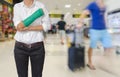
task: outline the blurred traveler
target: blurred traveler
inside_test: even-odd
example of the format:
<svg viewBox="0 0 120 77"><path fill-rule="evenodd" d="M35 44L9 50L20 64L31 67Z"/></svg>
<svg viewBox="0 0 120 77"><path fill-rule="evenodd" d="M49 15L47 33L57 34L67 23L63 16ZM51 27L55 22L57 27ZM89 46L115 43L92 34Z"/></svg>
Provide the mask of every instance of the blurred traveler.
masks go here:
<svg viewBox="0 0 120 77"><path fill-rule="evenodd" d="M99 40L101 42L103 46L105 51L107 52L111 51L112 45L111 38L108 32L107 31L106 25L105 20L106 22L105 18L105 14L106 8L104 2L104 0L95 0L95 1L89 4L83 12L81 16L81 19L78 25L80 27L84 24L83 21L84 21L83 19L85 16L90 14L92 18L92 23L90 27L90 46L88 52L88 63L87 65L90 69L95 70L95 68L92 62L92 52L94 48L96 48L97 45L96 45Z"/></svg>
<svg viewBox="0 0 120 77"><path fill-rule="evenodd" d="M60 34L61 44L64 44L65 36L65 30L66 22L65 22L63 17L61 17L61 20L57 23L59 32Z"/></svg>

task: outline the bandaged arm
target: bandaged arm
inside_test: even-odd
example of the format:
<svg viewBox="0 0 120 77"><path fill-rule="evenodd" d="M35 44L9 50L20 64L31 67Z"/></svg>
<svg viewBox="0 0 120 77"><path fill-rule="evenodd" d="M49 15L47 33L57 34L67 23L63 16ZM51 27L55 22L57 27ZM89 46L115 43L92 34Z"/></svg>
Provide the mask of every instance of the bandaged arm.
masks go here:
<svg viewBox="0 0 120 77"><path fill-rule="evenodd" d="M50 30L50 23L49 14L46 8L44 7L42 7L43 11L44 11L44 15L41 19L41 22L43 22L39 25L32 26L32 25L28 27L28 30L31 31L43 31L44 29L45 33L49 28Z"/></svg>
<svg viewBox="0 0 120 77"><path fill-rule="evenodd" d="M44 15L41 20L42 20L42 24L33 26L32 25L28 27L24 27L24 23L23 25L21 18L20 20L20 12L17 10L19 7L15 5L14 8L14 17L13 18L14 24L17 30L19 31L30 30L34 30L32 31L37 30L42 30L47 31L50 27L49 13L48 12L45 7L42 7L43 11L44 11Z"/></svg>
<svg viewBox="0 0 120 77"><path fill-rule="evenodd" d="M22 21L25 27L31 26L29 25L32 23L38 18L44 15L44 13L42 9L39 9L35 11L32 15L28 17L24 20Z"/></svg>

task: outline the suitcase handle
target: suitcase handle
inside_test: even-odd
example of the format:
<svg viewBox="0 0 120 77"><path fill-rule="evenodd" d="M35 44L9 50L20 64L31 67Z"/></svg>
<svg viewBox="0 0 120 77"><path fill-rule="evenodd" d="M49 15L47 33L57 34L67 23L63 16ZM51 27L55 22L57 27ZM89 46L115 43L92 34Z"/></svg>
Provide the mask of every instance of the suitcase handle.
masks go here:
<svg viewBox="0 0 120 77"><path fill-rule="evenodd" d="M77 32L75 28L74 33L73 42L75 47L79 48L80 47L84 47L84 45L82 44L76 44L76 34ZM83 34L83 31L82 32Z"/></svg>

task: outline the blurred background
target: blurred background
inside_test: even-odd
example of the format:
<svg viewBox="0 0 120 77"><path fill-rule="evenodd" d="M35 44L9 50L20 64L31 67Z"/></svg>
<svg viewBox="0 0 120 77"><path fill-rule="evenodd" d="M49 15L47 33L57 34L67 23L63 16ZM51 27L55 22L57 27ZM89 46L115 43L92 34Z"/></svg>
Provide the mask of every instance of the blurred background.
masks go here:
<svg viewBox="0 0 120 77"><path fill-rule="evenodd" d="M85 26L83 30L84 39L85 51L85 67L74 72L69 69L68 66L68 50L71 45L72 39L73 41L73 36L72 31L77 24L78 24L79 18L82 12L88 4L94 0L47 0L37 0L45 4L46 8L48 9L51 23L51 27L45 34L45 38L44 42L45 42L46 55L44 69L43 73L43 77L90 77L108 77L106 76L113 77L120 77L120 51L120 0L105 0L105 3L107 7L107 16L106 14L107 21L107 25L109 33L112 35L113 42L114 48L114 52L112 57L107 57L103 56L104 50L103 52L103 48L101 44L98 44L98 47L94 50L93 55L94 53L93 60L95 61L95 65L97 69L98 70L92 71L86 67L87 56L87 52L89 45L89 28L91 21L91 17L89 16L86 17L84 21L85 21ZM14 41L14 36L16 32L12 19L13 19L13 8L14 4L21 2L23 0L0 0L0 77L17 77L17 74L14 61L13 53L15 40ZM61 45L60 41L60 37L58 31L56 23L59 21L61 17L63 17L67 24L67 29L71 32L66 32L65 41L64 40L65 44L63 45ZM30 76L31 77L31 74L29 74Z"/></svg>

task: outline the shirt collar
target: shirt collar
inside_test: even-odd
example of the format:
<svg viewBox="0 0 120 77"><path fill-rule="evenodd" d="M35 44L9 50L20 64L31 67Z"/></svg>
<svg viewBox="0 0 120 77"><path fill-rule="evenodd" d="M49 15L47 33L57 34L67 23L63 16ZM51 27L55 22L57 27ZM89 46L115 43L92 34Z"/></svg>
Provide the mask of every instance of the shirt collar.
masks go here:
<svg viewBox="0 0 120 77"><path fill-rule="evenodd" d="M25 7L30 8L35 6L36 0L34 0L33 4L29 7L28 7L23 3L25 2L22 2L22 6Z"/></svg>

